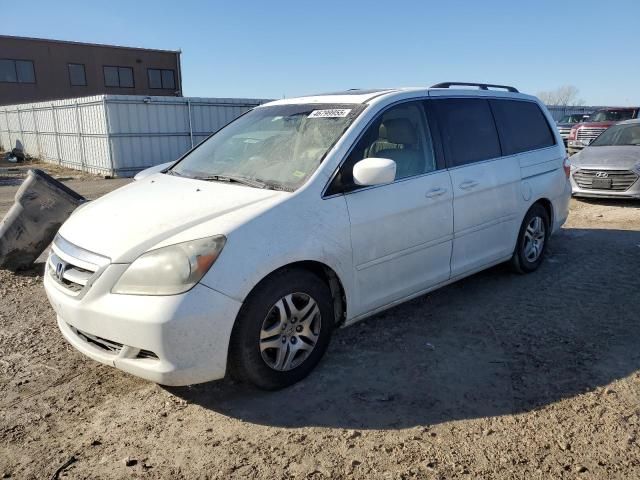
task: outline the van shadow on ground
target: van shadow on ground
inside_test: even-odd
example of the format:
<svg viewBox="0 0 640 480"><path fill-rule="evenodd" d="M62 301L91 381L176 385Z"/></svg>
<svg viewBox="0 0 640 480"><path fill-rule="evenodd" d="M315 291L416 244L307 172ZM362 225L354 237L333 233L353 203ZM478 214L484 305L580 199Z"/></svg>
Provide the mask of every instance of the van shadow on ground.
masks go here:
<svg viewBox="0 0 640 480"><path fill-rule="evenodd" d="M264 392L229 381L169 389L172 393L211 410L249 422L282 427L320 426L367 429L391 429L434 424L446 421L518 413L541 407L627 376L640 369L640 323L637 316L640 303L640 232L568 229L553 239L544 266L536 273L524 276L511 274L505 266L499 266L337 332L322 363L305 381L279 392Z"/></svg>

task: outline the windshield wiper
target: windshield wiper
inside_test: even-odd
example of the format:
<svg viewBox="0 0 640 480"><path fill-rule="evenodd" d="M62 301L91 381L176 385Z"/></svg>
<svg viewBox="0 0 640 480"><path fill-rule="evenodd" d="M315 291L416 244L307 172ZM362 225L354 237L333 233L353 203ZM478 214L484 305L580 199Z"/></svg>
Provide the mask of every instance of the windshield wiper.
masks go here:
<svg viewBox="0 0 640 480"><path fill-rule="evenodd" d="M186 176L172 169L170 169L164 172L165 174L175 176L184 177Z"/></svg>
<svg viewBox="0 0 640 480"><path fill-rule="evenodd" d="M216 181L232 183L237 183L248 186L256 188L267 188L269 185L266 183L256 179L251 179L243 177L222 175L211 175L209 176L204 176L194 177L197 179L207 181Z"/></svg>

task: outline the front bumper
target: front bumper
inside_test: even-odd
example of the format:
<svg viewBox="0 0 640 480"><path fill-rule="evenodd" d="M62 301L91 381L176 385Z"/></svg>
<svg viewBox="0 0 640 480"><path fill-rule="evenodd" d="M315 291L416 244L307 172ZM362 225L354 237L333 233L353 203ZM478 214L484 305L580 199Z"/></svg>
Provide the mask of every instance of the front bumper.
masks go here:
<svg viewBox="0 0 640 480"><path fill-rule="evenodd" d="M44 285L49 300L57 315L58 325L64 337L78 350L96 361L115 367L129 373L163 385L187 385L223 378L225 374L229 340L234 322L241 304L221 293L199 284L185 294L171 296L154 296L120 295L110 293L111 287L127 265L109 265L81 298L72 297L53 279L47 262L44 278Z"/></svg>
<svg viewBox="0 0 640 480"><path fill-rule="evenodd" d="M572 194L574 197L595 198L607 198L630 199L640 199L640 192L631 193L629 192L613 192L606 190L597 190L575 189Z"/></svg>

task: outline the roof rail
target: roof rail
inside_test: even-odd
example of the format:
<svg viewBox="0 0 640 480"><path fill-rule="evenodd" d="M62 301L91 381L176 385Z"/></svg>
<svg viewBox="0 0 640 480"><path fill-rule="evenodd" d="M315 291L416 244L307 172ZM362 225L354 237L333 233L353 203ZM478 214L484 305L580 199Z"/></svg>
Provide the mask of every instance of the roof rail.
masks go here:
<svg viewBox="0 0 640 480"><path fill-rule="evenodd" d="M489 88L497 88L504 89L510 92L519 93L519 92L515 87L503 85L489 84L469 82L444 82L433 85L431 88L449 88L453 86L466 86L477 87L482 90L489 90Z"/></svg>

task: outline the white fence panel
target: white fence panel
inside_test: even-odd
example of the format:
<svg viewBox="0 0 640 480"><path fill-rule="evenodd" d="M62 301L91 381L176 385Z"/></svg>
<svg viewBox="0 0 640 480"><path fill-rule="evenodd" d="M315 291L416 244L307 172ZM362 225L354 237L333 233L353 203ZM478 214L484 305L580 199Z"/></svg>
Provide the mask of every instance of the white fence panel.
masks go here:
<svg viewBox="0 0 640 480"><path fill-rule="evenodd" d="M114 161L113 169L116 176L130 176L145 168L177 159L185 152L191 148L186 135L152 135L138 136L118 136L110 138Z"/></svg>
<svg viewBox="0 0 640 480"><path fill-rule="evenodd" d="M52 134L55 133L54 118L54 111L52 106L39 106L35 109L35 113L39 132L44 133L48 133Z"/></svg>
<svg viewBox="0 0 640 480"><path fill-rule="evenodd" d="M40 158L44 161L50 163L58 163L60 156L58 152L58 141L55 135L51 133L41 134L39 135L40 139L41 153Z"/></svg>
<svg viewBox="0 0 640 480"><path fill-rule="evenodd" d="M208 136L248 110L269 100L255 99L230 99L103 95L82 98L0 107L0 147L6 150L21 146L27 154L39 157L45 161L92 173L113 176L130 176L145 168L176 159Z"/></svg>

